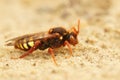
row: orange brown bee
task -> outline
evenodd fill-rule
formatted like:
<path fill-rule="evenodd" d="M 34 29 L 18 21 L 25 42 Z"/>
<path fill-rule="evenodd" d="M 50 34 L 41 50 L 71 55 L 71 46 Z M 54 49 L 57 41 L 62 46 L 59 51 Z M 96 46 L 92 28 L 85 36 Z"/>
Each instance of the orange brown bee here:
<path fill-rule="evenodd" d="M 57 64 L 55 59 L 53 50 L 56 48 L 58 48 L 62 46 L 68 46 L 68 47 L 70 51 L 70 56 L 72 56 L 72 50 L 70 44 L 74 46 L 78 43 L 77 35 L 79 34 L 80 22 L 80 20 L 78 20 L 78 30 L 74 29 L 76 28 L 74 27 L 68 31 L 65 29 L 61 27 L 58 27 L 52 28 L 47 32 L 43 32 L 31 34 L 26 35 L 14 38 L 7 41 L 6 40 L 6 45 L 9 46 L 13 46 L 17 49 L 22 49 L 20 50 L 28 51 L 19 57 L 19 58 L 23 58 L 30 54 L 37 49 L 43 50 L 48 49 L 48 53 L 50 53 L 55 64 Z"/>

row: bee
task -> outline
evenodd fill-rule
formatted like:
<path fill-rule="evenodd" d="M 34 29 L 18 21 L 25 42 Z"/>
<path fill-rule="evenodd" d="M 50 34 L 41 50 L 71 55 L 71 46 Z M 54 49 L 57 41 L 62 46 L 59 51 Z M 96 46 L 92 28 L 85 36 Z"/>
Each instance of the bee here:
<path fill-rule="evenodd" d="M 78 36 L 80 28 L 80 20 L 78 20 L 78 29 L 77 31 L 75 27 L 73 27 L 69 30 L 68 31 L 62 27 L 57 27 L 49 29 L 48 32 L 42 32 L 31 34 L 29 34 L 18 37 L 8 40 L 7 40 L 5 45 L 8 46 L 13 46 L 17 49 L 23 50 L 26 51 L 24 54 L 19 57 L 19 58 L 23 58 L 30 54 L 34 51 L 38 49 L 41 50 L 43 50 L 48 49 L 48 53 L 50 53 L 55 64 L 57 65 L 54 54 L 54 51 L 53 50 L 62 46 L 67 46 L 70 52 L 70 58 L 73 55 L 71 46 L 69 45 L 71 45 L 75 46 L 78 42 L 77 36 Z"/>

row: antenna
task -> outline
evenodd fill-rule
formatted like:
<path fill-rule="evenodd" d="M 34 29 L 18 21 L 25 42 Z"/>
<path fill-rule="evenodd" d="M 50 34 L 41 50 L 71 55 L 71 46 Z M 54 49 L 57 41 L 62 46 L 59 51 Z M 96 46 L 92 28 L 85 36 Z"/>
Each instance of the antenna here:
<path fill-rule="evenodd" d="M 80 18 L 78 21 L 78 29 L 77 33 L 79 34 L 80 30 Z"/>

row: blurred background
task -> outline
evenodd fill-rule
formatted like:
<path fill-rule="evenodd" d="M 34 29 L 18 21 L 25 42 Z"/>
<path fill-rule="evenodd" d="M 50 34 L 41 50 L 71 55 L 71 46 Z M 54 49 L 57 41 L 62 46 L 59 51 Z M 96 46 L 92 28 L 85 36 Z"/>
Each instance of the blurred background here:
<path fill-rule="evenodd" d="M 78 19 L 81 19 L 81 22 L 89 24 L 103 24 L 106 22 L 107 22 L 111 21 L 111 17 L 114 21 L 113 16 L 117 17 L 119 17 L 119 0 L 113 1 L 115 0 L 104 0 L 100 1 L 94 0 L 50 0 L 52 1 L 46 0 L 8 0 L 0 0 L 0 27 L 3 27 L 1 28 L 0 29 L 0 33 L 1 31 L 4 33 L 9 32 L 7 33 L 15 31 L 17 29 L 19 29 L 19 33 L 20 32 L 27 29 L 28 33 L 30 31 L 34 32 L 33 29 L 40 31 L 42 31 L 38 29 L 42 29 L 46 27 L 57 26 L 65 26 L 67 27 L 76 22 L 77 22 Z M 117 16 L 116 15 L 117 13 Z"/>

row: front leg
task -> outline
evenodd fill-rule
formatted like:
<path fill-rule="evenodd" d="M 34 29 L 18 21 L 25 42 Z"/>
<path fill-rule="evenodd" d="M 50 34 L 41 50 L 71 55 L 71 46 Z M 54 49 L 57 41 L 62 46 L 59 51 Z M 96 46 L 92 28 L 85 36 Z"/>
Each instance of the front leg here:
<path fill-rule="evenodd" d="M 66 44 L 70 52 L 70 56 L 67 58 L 71 58 L 69 57 L 73 56 L 72 49 L 68 41 L 65 41 L 64 44 L 65 46 Z"/>

